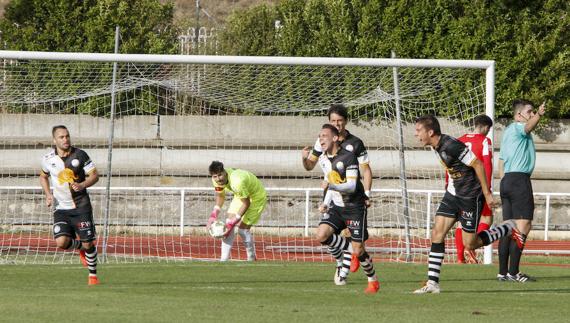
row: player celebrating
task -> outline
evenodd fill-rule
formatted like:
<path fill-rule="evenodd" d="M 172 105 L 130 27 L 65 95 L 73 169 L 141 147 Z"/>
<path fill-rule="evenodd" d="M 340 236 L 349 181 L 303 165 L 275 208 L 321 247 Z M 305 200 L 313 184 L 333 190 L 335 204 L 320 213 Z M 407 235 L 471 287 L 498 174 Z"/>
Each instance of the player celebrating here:
<path fill-rule="evenodd" d="M 226 223 L 226 232 L 222 240 L 220 261 L 228 261 L 230 257 L 230 252 L 235 238 L 234 227 L 239 224 L 238 232 L 242 239 L 246 249 L 248 262 L 256 260 L 254 241 L 250 229 L 252 225 L 256 224 L 259 220 L 262 212 L 266 205 L 267 199 L 266 192 L 260 180 L 252 173 L 246 170 L 227 168 L 220 161 L 213 161 L 209 167 L 209 171 L 216 194 L 215 205 L 207 224 L 208 229 L 217 218 L 225 201 L 225 191 L 233 193 L 233 199 L 227 212 L 228 216 Z"/>
<path fill-rule="evenodd" d="M 348 120 L 348 112 L 345 106 L 341 104 L 332 104 L 328 111 L 328 115 L 329 123 L 337 128 L 339 132 L 339 142 L 341 147 L 346 150 L 355 154 L 358 160 L 363 183 L 364 190 L 367 197 L 365 201 L 367 207 L 370 207 L 370 192 L 372 184 L 372 175 L 367 150 L 362 140 L 350 133 L 346 128 Z M 358 271 L 359 263 L 352 254 L 352 250 L 348 250 L 351 242 L 339 235 L 340 241 L 333 247 L 329 247 L 329 251 L 333 257 L 337 260 L 337 266 L 334 279 L 337 284 L 344 285 L 340 278 L 341 272 L 344 272 L 343 276 L 347 275 L 349 265 L 352 272 Z M 309 171 L 313 169 L 319 160 L 319 158 L 322 154 L 322 150 L 319 137 L 316 142 L 312 150 L 306 146 L 302 151 L 302 159 L 304 168 Z M 334 229 L 335 234 L 339 234 L 346 226 L 342 226 Z M 347 263 L 347 257 L 352 259 Z"/>
<path fill-rule="evenodd" d="M 493 149 L 491 141 L 487 136 L 493 124 L 492 119 L 486 115 L 482 114 L 474 118 L 474 133 L 463 135 L 457 139 L 464 143 L 475 155 L 483 164 L 485 171 L 487 183 L 490 189 L 492 185 L 493 164 Z M 466 252 L 468 256 L 467 263 L 477 263 L 477 258 L 474 250 L 466 249 L 463 243 L 462 236 L 463 230 L 459 224 L 455 232 L 455 238 L 457 253 L 457 259 L 459 263 L 465 263 L 466 261 L 464 253 Z M 493 220 L 492 211 L 485 202 L 482 210 L 480 222 L 477 228 L 477 233 L 489 229 Z"/>
<path fill-rule="evenodd" d="M 52 135 L 55 148 L 50 150 L 42 159 L 42 170 L 40 174 L 40 182 L 46 197 L 46 203 L 49 208 L 55 203 L 53 234 L 58 248 L 69 250 L 79 249 L 81 261 L 89 269 L 88 285 L 100 284 L 97 275 L 97 250 L 95 245 L 96 233 L 93 221 L 93 214 L 91 202 L 86 189 L 98 182 L 98 174 L 94 164 L 85 152 L 71 145 L 68 129 L 62 125 L 52 127 Z M 53 189 L 53 195 L 50 188 L 50 178 Z M 80 240 L 75 240 L 78 235 Z"/>
<path fill-rule="evenodd" d="M 431 237 L 431 247 L 429 255 L 428 274 L 428 280 L 424 286 L 413 292 L 417 294 L 434 293 L 440 293 L 439 281 L 441 268 L 445 253 L 445 247 L 444 238 L 456 221 L 460 221 L 463 232 L 463 243 L 469 248 L 473 250 L 490 243 L 510 233 L 513 237 L 518 239 L 522 238 L 511 221 L 506 222 L 493 229 L 483 231 L 477 234 L 476 229 L 479 222 L 483 201 L 483 196 L 490 208 L 494 207 L 495 203 L 487 183 L 484 166 L 469 149 L 466 145 L 454 138 L 441 133 L 439 122 L 434 116 L 425 116 L 417 119 L 415 126 L 415 136 L 423 145 L 432 147 L 449 174 L 449 181 L 446 192 L 437 211 Z"/>
<path fill-rule="evenodd" d="M 338 247 L 339 235 L 333 232 L 332 228 L 337 229 L 346 225 L 350 231 L 352 248 L 368 279 L 368 285 L 364 293 L 376 293 L 380 287 L 371 258 L 365 249 L 365 241 L 367 237 L 367 208 L 365 203 L 366 197 L 363 186 L 359 178 L 359 164 L 355 155 L 341 147 L 338 143 L 339 132 L 337 128 L 329 124 L 324 124 L 319 135 L 319 139 L 323 154 L 319 161 L 326 172 L 326 179 L 321 186 L 326 192 L 323 203 L 319 208 L 323 215 L 317 231 L 316 237 L 321 244 L 331 247 Z"/>

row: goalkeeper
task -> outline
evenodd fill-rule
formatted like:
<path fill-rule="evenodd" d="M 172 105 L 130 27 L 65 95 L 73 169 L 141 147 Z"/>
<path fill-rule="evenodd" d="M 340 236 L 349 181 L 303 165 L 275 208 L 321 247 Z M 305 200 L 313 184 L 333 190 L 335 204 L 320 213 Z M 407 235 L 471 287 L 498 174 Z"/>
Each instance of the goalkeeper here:
<path fill-rule="evenodd" d="M 225 195 L 227 191 L 233 193 L 233 198 L 227 212 L 228 217 L 226 220 L 226 231 L 222 240 L 221 251 L 221 261 L 228 261 L 235 236 L 234 228 L 238 225 L 238 233 L 241 237 L 244 243 L 246 249 L 248 262 L 256 260 L 254 241 L 250 229 L 254 225 L 259 221 L 262 212 L 266 206 L 267 198 L 266 192 L 260 180 L 252 173 L 245 170 L 229 168 L 224 168 L 224 164 L 218 161 L 213 161 L 209 167 L 209 171 L 216 194 L 215 205 L 207 224 L 208 229 L 217 218 L 225 201 Z"/>

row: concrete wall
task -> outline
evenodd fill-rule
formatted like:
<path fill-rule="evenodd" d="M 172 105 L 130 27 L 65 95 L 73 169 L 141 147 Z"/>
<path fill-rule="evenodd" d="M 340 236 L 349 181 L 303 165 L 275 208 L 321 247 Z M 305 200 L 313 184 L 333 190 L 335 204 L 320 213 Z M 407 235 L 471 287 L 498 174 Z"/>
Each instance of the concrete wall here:
<path fill-rule="evenodd" d="M 216 159 L 222 160 L 228 165 L 249 169 L 262 176 L 308 177 L 300 163 L 300 150 L 304 145 L 312 146 L 322 123 L 327 119 L 323 117 L 206 116 L 160 116 L 160 123 L 155 116 L 130 116 L 116 120 L 113 166 L 115 175 L 137 175 L 141 176 L 162 175 L 204 175 L 210 161 Z M 2 114 L 0 118 L 0 173 L 24 176 L 38 173 L 40 159 L 51 144 L 50 132 L 53 125 L 64 124 L 70 129 L 73 144 L 85 148 L 103 173 L 107 167 L 107 146 L 109 119 L 78 115 L 18 115 Z M 564 162 L 567 158 L 570 147 L 569 121 L 560 121 L 550 126 L 542 133 L 543 137 L 535 136 L 538 148 L 536 169 L 533 175 L 533 179 L 552 180 L 554 189 L 560 189 L 570 177 L 570 163 Z M 399 176 L 399 156 L 396 150 L 395 128 L 393 124 L 378 125 L 367 123 L 351 124 L 347 127 L 368 145 L 374 174 L 386 178 Z M 404 131 L 407 148 L 406 165 L 409 171 L 420 174 L 442 172 L 440 165 L 430 151 L 419 147 L 413 135 L 413 125 L 409 124 Z M 467 132 L 466 128 L 444 121 L 441 127 L 456 135 Z M 495 149 L 498 151 L 503 128 L 498 122 L 495 135 Z M 320 173 L 316 169 L 312 174 L 316 176 Z M 554 139 L 549 143 L 543 138 Z"/>

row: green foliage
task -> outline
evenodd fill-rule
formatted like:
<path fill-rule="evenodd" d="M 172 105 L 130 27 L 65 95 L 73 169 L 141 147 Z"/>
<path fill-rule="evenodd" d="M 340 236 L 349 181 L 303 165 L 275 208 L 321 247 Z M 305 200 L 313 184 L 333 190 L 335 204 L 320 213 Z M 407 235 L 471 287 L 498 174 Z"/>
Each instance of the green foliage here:
<path fill-rule="evenodd" d="M 79 1 L 57 0 L 12 0 L 6 8 L 4 18 L 0 20 L 0 28 L 5 46 L 7 50 L 90 52 L 114 52 L 115 25 L 121 28 L 121 53 L 158 53 L 165 54 L 176 52 L 176 31 L 173 25 L 173 5 L 169 3 L 163 5 L 157 0 L 141 0 L 137 1 L 123 0 L 87 0 Z"/>
<path fill-rule="evenodd" d="M 570 2 L 563 0 L 516 1 L 461 0 L 457 1 L 403 0 L 392 1 L 382 0 L 361 1 L 357 0 L 283 0 L 274 7 L 262 6 L 236 12 L 230 18 L 221 38 L 224 54 L 335 57 L 389 57 L 392 49 L 402 58 L 485 59 L 496 61 L 496 117 L 510 116 L 510 102 L 516 98 L 524 97 L 539 103 L 547 100 L 549 117 L 570 117 Z M 460 84 L 472 83 L 482 76 L 466 75 Z M 280 20 L 282 27 L 275 29 L 274 20 Z"/>
<path fill-rule="evenodd" d="M 0 28 L 6 49 L 11 50 L 72 52 L 114 52 L 115 27 L 120 26 L 120 53 L 175 54 L 177 49 L 177 33 L 173 24 L 173 3 L 162 4 L 157 0 L 89 0 L 79 1 L 57 0 L 12 0 L 6 8 L 4 18 L 0 20 Z M 20 80 L 24 76 L 31 81 L 24 84 L 12 82 L 13 86 L 26 86 L 26 93 L 34 93 L 40 89 L 61 89 L 61 96 L 74 96 L 84 92 L 83 83 L 87 79 L 94 84 L 99 84 L 103 87 L 111 85 L 112 64 L 103 64 L 94 71 L 88 69 L 87 63 L 68 64 L 64 63 L 44 64 L 37 62 L 32 63 L 5 67 L 9 71 L 19 71 L 15 74 Z M 110 110 L 110 97 L 97 97 L 75 104 L 70 112 L 88 113 L 94 115 L 108 115 Z M 126 110 L 130 113 L 154 113 L 151 103 L 158 99 L 148 97 L 148 91 L 139 90 L 144 96 L 140 101 L 146 104 L 137 104 L 136 108 L 118 106 L 116 110 Z M 21 107 L 4 107 L 9 110 L 20 111 Z M 5 87 L 11 86 L 11 82 L 7 79 Z M 58 70 L 54 76 L 53 70 Z"/>

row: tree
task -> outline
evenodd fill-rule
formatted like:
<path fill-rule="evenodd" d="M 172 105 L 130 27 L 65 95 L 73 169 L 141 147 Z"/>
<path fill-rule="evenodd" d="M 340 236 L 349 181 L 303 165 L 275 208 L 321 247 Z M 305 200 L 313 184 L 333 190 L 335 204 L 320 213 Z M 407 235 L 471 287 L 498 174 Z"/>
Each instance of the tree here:
<path fill-rule="evenodd" d="M 283 0 L 273 7 L 264 7 L 263 16 L 258 14 L 258 8 L 235 12 L 221 38 L 224 54 L 239 55 L 326 56 L 333 57 L 389 57 L 391 50 L 395 50 L 401 58 L 477 59 L 496 60 L 496 117 L 511 115 L 510 104 L 514 98 L 526 97 L 539 103 L 546 99 L 549 105 L 548 116 L 553 117 L 570 117 L 570 2 L 564 0 L 508 1 L 471 0 L 446 1 L 372 0 L 368 1 L 350 0 Z M 249 35 L 263 34 L 266 41 L 262 46 L 248 47 L 251 41 L 235 30 L 247 30 Z M 280 20 L 282 28 L 269 30 L 270 19 Z M 228 41 L 233 41 L 232 46 L 223 46 Z"/>
<path fill-rule="evenodd" d="M 173 24 L 173 15 L 174 9 L 172 3 L 162 4 L 157 0 L 87 0 L 79 1 L 57 0 L 12 0 L 6 8 L 4 18 L 0 20 L 0 28 L 6 49 L 13 50 L 91 52 L 113 52 L 114 42 L 115 26 L 119 26 L 121 30 L 120 53 L 155 53 L 168 54 L 176 52 L 177 38 L 176 30 Z"/>
<path fill-rule="evenodd" d="M 120 26 L 120 53 L 174 54 L 177 49 L 177 34 L 173 24 L 173 3 L 162 4 L 157 0 L 87 0 L 79 1 L 57 0 L 14 0 L 7 6 L 4 18 L 0 20 L 0 28 L 6 49 L 14 50 L 71 52 L 114 52 L 115 26 Z M 18 90 L 31 96 L 37 95 L 39 100 L 46 100 L 40 96 L 47 91 L 57 92 L 59 109 L 63 112 L 72 113 L 86 113 L 94 115 L 108 115 L 110 110 L 110 95 L 106 94 L 90 97 L 90 91 L 98 93 L 105 92 L 110 86 L 112 75 L 112 64 L 107 63 L 63 62 L 53 62 L 49 63 L 32 61 L 5 67 L 14 71 L 6 75 L 15 75 L 13 80 L 7 79 L 3 85 L 5 93 L 18 93 Z M 130 114 L 142 114 L 155 113 L 160 99 L 166 90 L 156 86 L 150 88 L 142 86 L 117 95 L 118 111 L 125 110 Z M 126 106 L 122 97 L 135 95 L 145 98 Z M 3 108 L 19 112 L 35 108 L 32 106 L 21 105 Z M 79 96 L 88 98 L 77 101 L 66 99 Z M 122 69 L 130 68 L 128 64 L 121 64 L 119 68 L 119 76 Z"/>

